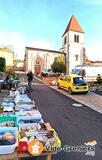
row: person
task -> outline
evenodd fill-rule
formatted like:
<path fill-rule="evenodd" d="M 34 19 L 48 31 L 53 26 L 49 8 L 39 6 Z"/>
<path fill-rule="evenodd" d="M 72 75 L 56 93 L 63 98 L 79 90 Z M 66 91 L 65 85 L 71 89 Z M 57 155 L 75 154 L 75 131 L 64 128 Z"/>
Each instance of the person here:
<path fill-rule="evenodd" d="M 3 88 L 8 88 L 9 90 L 9 84 L 10 78 L 8 72 L 6 76 L 6 77 L 3 82 Z"/>
<path fill-rule="evenodd" d="M 28 86 L 30 90 L 31 92 L 32 90 L 32 85 L 33 75 L 31 71 L 30 70 L 27 74 L 28 80 Z"/>
<path fill-rule="evenodd" d="M 6 83 L 8 83 L 10 76 L 9 78 L 9 74 L 8 73 L 5 79 Z"/>

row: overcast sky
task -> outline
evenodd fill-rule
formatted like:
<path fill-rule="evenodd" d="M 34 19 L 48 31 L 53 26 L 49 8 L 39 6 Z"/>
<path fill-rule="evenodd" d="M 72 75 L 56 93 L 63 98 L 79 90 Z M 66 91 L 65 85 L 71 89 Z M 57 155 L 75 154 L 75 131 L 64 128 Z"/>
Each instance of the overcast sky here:
<path fill-rule="evenodd" d="M 18 58 L 23 58 L 25 46 L 37 47 L 41 48 L 59 50 L 62 46 L 62 35 L 64 32 L 72 15 L 74 15 L 83 29 L 85 33 L 85 48 L 86 46 L 87 55 L 90 60 L 102 60 L 102 5 L 102 0 L 0 0 L 0 46 L 5 45 L 9 45 L 13 46 L 15 53 L 16 55 L 17 53 Z"/>

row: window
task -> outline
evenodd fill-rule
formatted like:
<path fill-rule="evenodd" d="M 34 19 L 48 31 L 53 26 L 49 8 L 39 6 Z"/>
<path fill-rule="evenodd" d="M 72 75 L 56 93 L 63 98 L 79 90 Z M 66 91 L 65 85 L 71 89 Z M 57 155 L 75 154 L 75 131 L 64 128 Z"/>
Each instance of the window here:
<path fill-rule="evenodd" d="M 81 77 L 77 77 L 79 78 L 73 78 L 73 80 L 74 84 L 78 84 L 76 85 L 80 84 L 78 85 L 85 83 L 86 84 L 85 80 Z"/>
<path fill-rule="evenodd" d="M 66 36 L 64 39 L 64 44 L 66 44 Z"/>
<path fill-rule="evenodd" d="M 74 36 L 74 42 L 76 42 L 76 38 L 77 38 L 75 34 Z"/>
<path fill-rule="evenodd" d="M 74 42 L 80 43 L 79 42 L 79 35 L 74 35 Z"/>
<path fill-rule="evenodd" d="M 75 61 L 79 61 L 78 60 L 79 55 L 77 53 L 75 56 Z"/>
<path fill-rule="evenodd" d="M 77 42 L 79 42 L 79 35 L 77 35 Z"/>

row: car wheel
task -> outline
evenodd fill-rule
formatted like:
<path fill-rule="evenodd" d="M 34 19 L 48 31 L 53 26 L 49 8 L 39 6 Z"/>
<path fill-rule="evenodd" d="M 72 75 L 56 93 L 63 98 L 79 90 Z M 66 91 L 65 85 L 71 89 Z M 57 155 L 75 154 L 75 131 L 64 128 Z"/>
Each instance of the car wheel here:
<path fill-rule="evenodd" d="M 71 96 L 73 94 L 72 90 L 69 86 L 68 91 L 68 92 Z"/>
<path fill-rule="evenodd" d="M 89 92 L 87 91 L 85 92 L 83 93 L 86 94 Z"/>
<path fill-rule="evenodd" d="M 57 85 L 58 89 L 60 89 L 60 86 L 58 82 Z"/>

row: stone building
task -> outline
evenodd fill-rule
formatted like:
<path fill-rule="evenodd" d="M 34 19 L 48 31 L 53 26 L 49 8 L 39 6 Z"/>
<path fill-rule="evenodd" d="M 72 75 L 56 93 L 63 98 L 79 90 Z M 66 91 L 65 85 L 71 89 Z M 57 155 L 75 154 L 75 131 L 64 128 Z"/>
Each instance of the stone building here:
<path fill-rule="evenodd" d="M 60 55 L 64 56 L 65 54 L 65 53 L 58 51 L 43 49 L 37 48 L 27 47 L 25 48 L 25 52 L 24 67 L 26 72 L 29 72 L 27 71 L 32 70 L 32 72 L 38 75 L 40 73 L 42 72 L 40 71 L 51 69 L 51 66 L 54 61 L 55 57 L 58 57 Z"/>

